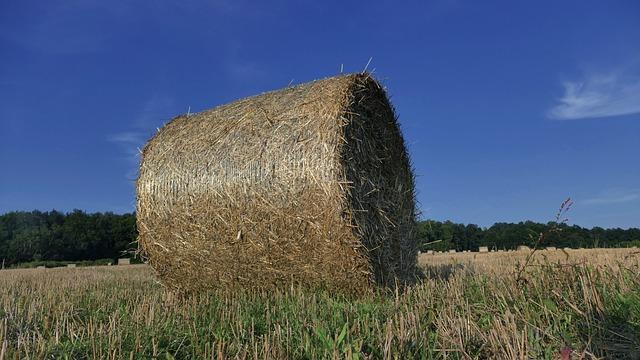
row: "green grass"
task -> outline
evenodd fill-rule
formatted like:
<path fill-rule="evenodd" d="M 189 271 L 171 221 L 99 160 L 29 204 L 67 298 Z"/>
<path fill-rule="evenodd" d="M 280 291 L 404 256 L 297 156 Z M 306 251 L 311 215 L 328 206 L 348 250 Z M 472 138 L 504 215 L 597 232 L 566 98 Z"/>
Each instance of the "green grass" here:
<path fill-rule="evenodd" d="M 508 359 L 519 358 L 558 359 L 561 348 L 570 347 L 574 357 L 640 358 L 640 268 L 638 258 L 614 266 L 598 265 L 557 266 L 549 264 L 528 270 L 523 282 L 517 283 L 512 273 L 490 276 L 473 272 L 473 266 L 432 266 L 423 282 L 405 292 L 382 293 L 359 299 L 346 298 L 337 294 L 291 289 L 277 293 L 248 292 L 232 294 L 212 293 L 186 298 L 179 298 L 165 292 L 145 266 L 0 271 L 0 342 L 5 347 L 0 359 L 35 358 L 89 359 L 97 358 L 174 359 L 213 358 L 291 358 L 295 359 L 340 358 L 365 359 L 449 358 Z"/>

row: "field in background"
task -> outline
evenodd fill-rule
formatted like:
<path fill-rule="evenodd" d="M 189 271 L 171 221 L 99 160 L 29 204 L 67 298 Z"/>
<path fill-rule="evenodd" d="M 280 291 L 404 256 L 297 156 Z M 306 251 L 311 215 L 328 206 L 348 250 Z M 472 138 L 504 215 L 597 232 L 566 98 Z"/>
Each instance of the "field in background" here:
<path fill-rule="evenodd" d="M 516 280 L 517 269 L 525 260 L 528 252 L 470 253 L 421 255 L 420 262 L 425 271 L 425 279 L 408 291 L 389 294 L 376 294 L 364 299 L 349 299 L 333 294 L 292 289 L 275 294 L 245 293 L 230 295 L 216 292 L 182 299 L 169 294 L 155 281 L 151 270 L 144 265 L 83 268 L 0 270 L 0 359 L 33 358 L 146 358 L 338 358 L 452 358 L 515 359 L 640 358 L 640 256 L 637 249 L 598 249 L 594 250 L 539 251 L 528 266 L 521 281 Z"/>
<path fill-rule="evenodd" d="M 516 251 L 481 252 L 469 252 L 422 254 L 418 257 L 418 262 L 421 267 L 435 267 L 443 265 L 451 265 L 462 266 L 483 274 L 514 274 L 519 265 L 523 267 L 527 257 L 531 254 L 532 250 Z M 585 265 L 613 268 L 617 268 L 618 264 L 625 264 L 631 259 L 640 257 L 640 248 L 608 248 L 606 249 L 555 249 L 551 250 L 541 249 L 534 252 L 527 267 L 546 267 L 550 264 L 560 268 L 568 266 Z"/>

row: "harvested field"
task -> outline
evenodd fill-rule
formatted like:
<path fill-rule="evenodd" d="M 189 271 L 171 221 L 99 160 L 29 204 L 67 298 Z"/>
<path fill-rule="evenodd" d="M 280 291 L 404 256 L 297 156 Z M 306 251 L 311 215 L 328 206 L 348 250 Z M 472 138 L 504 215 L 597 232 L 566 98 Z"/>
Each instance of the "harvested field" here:
<path fill-rule="evenodd" d="M 355 301 L 329 292 L 311 292 L 295 288 L 280 292 L 244 291 L 233 295 L 217 291 L 186 298 L 176 298 L 155 281 L 151 269 L 144 265 L 113 267 L 1 270 L 0 276 L 0 359 L 37 358 L 159 359 L 224 358 L 257 359 L 271 358 L 428 359 L 559 359 L 561 351 L 573 358 L 637 359 L 640 355 L 640 255 L 637 249 L 572 250 L 566 260 L 561 250 L 544 260 L 542 251 L 525 273 L 524 281 L 516 282 L 514 271 L 525 255 L 513 252 L 480 254 L 474 253 L 423 255 L 421 259 L 426 275 L 422 282 L 403 293 L 378 293 Z"/>
<path fill-rule="evenodd" d="M 434 267 L 445 265 L 453 265 L 460 266 L 483 274 L 498 275 L 510 274 L 525 263 L 526 259 L 532 250 L 508 251 L 486 253 L 475 252 L 459 253 L 440 253 L 428 254 L 424 253 L 419 256 L 418 262 L 421 267 Z M 531 269 L 546 267 L 550 265 L 560 268 L 578 265 L 603 266 L 615 268 L 620 264 L 626 263 L 628 259 L 640 256 L 640 249 L 562 249 L 552 250 L 540 249 L 534 253 L 527 267 Z"/>

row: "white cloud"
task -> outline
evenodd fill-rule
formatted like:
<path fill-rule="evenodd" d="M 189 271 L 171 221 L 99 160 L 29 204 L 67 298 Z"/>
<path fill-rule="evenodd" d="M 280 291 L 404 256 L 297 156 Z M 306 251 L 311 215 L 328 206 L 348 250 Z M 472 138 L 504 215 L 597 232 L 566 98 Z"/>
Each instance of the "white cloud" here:
<path fill-rule="evenodd" d="M 252 62 L 245 62 L 237 60 L 227 62 L 227 72 L 232 80 L 242 82 L 254 80 L 254 82 L 256 78 L 262 78 L 266 75 L 266 71 L 260 68 L 256 63 Z"/>
<path fill-rule="evenodd" d="M 142 107 L 136 116 L 134 116 L 131 122 L 130 128 L 121 132 L 107 136 L 107 141 L 115 144 L 125 156 L 128 162 L 128 169 L 125 175 L 127 179 L 132 180 L 137 177 L 137 172 L 140 160 L 140 150 L 144 145 L 161 125 L 176 115 L 174 103 L 170 98 L 158 96 L 152 96 Z"/>
<path fill-rule="evenodd" d="M 94 0 L 70 0 L 68 1 L 59 1 L 43 2 L 37 6 L 27 7 L 15 10 L 10 20 L 0 24 L 0 37 L 19 46 L 35 51 L 50 54 L 73 54 L 99 52 L 110 37 L 110 32 L 103 29 L 118 18 L 119 2 L 110 2 L 106 5 Z"/>
<path fill-rule="evenodd" d="M 128 168 L 125 177 L 129 180 L 134 180 L 137 176 L 137 169 L 140 160 L 139 151 L 143 146 L 145 137 L 142 131 L 138 132 L 124 132 L 108 136 L 107 140 L 117 145 L 125 156 L 128 163 Z"/>
<path fill-rule="evenodd" d="M 623 192 L 619 191 L 610 191 L 600 196 L 587 199 L 583 201 L 584 204 L 589 205 L 617 204 L 626 203 L 634 201 L 640 200 L 640 190 L 632 190 Z"/>
<path fill-rule="evenodd" d="M 141 14 L 150 21 L 154 21 L 165 26 L 171 26 L 175 19 L 187 18 L 200 14 L 211 14 L 211 16 L 245 16 L 247 12 L 255 7 L 247 1 L 217 0 L 154 1 L 150 0 L 114 0 L 110 1 L 94 0 L 37 1 L 35 5 L 14 9 L 6 21 L 0 22 L 0 38 L 27 49 L 46 54 L 75 54 L 100 52 L 127 40 L 127 27 L 139 24 Z"/>
<path fill-rule="evenodd" d="M 591 73 L 578 81 L 568 81 L 564 83 L 564 94 L 557 103 L 548 113 L 549 118 L 561 120 L 607 117 L 640 113 L 640 77 L 627 69 L 615 71 L 604 74 Z"/>
<path fill-rule="evenodd" d="M 223 67 L 230 80 L 237 83 L 245 83 L 249 81 L 255 81 L 258 79 L 262 79 L 269 73 L 261 67 L 259 63 L 247 58 L 245 48 L 239 43 L 228 43 L 226 51 L 226 56 L 223 63 Z"/>
<path fill-rule="evenodd" d="M 122 132 L 108 137 L 108 140 L 112 142 L 124 144 L 135 144 L 140 142 L 142 134 L 138 132 Z"/>

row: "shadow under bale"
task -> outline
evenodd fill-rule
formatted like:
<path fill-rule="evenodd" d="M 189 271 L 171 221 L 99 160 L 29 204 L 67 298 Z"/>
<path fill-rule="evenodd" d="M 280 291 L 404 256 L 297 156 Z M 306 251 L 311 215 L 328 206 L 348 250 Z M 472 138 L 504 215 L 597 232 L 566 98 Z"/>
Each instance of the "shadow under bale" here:
<path fill-rule="evenodd" d="M 352 74 L 321 80 L 252 97 L 189 116 L 179 116 L 164 126 L 144 147 L 137 187 L 137 217 L 140 250 L 165 285 L 174 290 L 191 291 L 215 288 L 269 288 L 295 284 L 354 292 L 368 292 L 375 285 L 392 286 L 413 281 L 416 269 L 414 181 L 407 153 L 393 110 L 382 87 L 367 74 Z"/>

